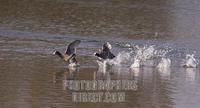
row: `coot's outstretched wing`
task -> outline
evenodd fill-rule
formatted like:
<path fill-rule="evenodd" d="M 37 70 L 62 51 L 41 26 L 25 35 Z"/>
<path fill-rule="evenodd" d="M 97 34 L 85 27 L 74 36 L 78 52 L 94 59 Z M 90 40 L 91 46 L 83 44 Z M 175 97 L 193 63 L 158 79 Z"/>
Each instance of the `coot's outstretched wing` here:
<path fill-rule="evenodd" d="M 109 52 L 108 55 L 108 59 L 112 59 L 116 57 L 115 56 L 113 53 Z"/>
<path fill-rule="evenodd" d="M 67 49 L 65 53 L 65 54 L 69 55 L 77 53 L 76 52 L 76 48 L 80 43 L 82 41 L 78 40 L 76 40 L 74 41 L 68 45 Z"/>

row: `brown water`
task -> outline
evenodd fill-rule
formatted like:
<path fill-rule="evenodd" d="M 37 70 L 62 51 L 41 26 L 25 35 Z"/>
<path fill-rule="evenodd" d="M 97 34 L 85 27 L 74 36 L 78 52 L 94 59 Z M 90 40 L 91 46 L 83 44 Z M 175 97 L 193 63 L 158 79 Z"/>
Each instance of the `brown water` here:
<path fill-rule="evenodd" d="M 15 0 L 0 0 L 0 85 L 0 108 L 73 108 L 77 107 L 84 108 L 123 108 L 121 107 L 130 108 L 199 108 L 200 92 L 200 78 L 199 67 L 195 68 L 182 68 L 181 64 L 187 54 L 194 54 L 197 61 L 200 57 L 199 45 L 200 37 L 200 22 L 199 24 L 200 9 L 198 0 L 166 0 L 162 1 L 154 0 L 104 0 L 102 1 L 94 0 L 25 0 L 21 1 Z M 77 103 L 72 101 L 72 96 L 73 90 L 63 89 L 63 80 L 74 80 L 132 80 L 137 81 L 138 87 L 136 91 L 131 90 L 125 91 L 126 97 L 125 102 L 107 103 L 103 102 L 95 103 L 90 102 L 84 103 Z M 153 54 L 154 59 L 144 63 L 140 68 L 129 68 L 133 61 L 131 56 L 129 61 L 114 69 L 105 73 L 99 71 L 97 63 L 93 53 L 98 50 L 105 41 L 110 41 L 113 46 L 113 51 L 116 55 L 119 53 L 124 54 L 131 51 L 126 44 L 138 45 L 141 47 L 154 45 L 155 51 L 167 51 L 166 55 Z M 67 68 L 66 64 L 57 57 L 52 54 L 53 50 L 58 50 L 64 52 L 65 46 L 75 39 L 80 39 L 82 42 L 77 50 L 78 56 L 78 60 L 81 66 L 76 70 L 71 70 Z M 155 67 L 160 60 L 160 57 L 166 57 L 171 59 L 172 63 L 171 67 L 161 70 Z"/>

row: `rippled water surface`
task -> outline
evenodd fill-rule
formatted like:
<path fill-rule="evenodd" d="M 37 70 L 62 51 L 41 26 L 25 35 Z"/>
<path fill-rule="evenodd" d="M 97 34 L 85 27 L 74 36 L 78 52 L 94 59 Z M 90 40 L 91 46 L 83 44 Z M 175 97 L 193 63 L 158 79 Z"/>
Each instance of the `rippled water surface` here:
<path fill-rule="evenodd" d="M 200 92 L 200 77 L 199 66 L 200 52 L 199 48 L 200 36 L 200 25 L 199 21 L 200 13 L 199 0 L 104 0 L 24 0 L 20 1 L 16 0 L 0 0 L 0 81 L 0 108 L 73 108 L 77 107 L 84 108 L 123 108 L 199 108 Z M 115 103 L 103 103 L 105 102 L 94 103 L 90 102 L 86 103 L 76 103 L 72 101 L 72 90 L 63 89 L 63 80 L 132 80 L 137 81 L 138 87 L 136 91 L 129 90 L 125 91 L 126 97 L 125 102 Z M 80 68 L 73 70 L 69 69 L 63 61 L 53 54 L 53 51 L 58 50 L 64 52 L 67 44 L 78 39 L 82 41 L 77 50 L 77 59 L 80 63 Z M 98 51 L 107 40 L 113 45 L 112 51 L 117 57 L 112 61 L 107 61 L 116 64 L 113 68 L 103 71 L 96 61 L 98 59 L 93 56 L 94 52 Z"/>

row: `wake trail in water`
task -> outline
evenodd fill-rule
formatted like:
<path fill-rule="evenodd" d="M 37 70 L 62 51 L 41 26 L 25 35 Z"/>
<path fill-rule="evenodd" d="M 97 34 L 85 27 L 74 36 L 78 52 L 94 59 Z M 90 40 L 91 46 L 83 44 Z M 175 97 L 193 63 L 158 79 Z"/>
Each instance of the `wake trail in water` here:
<path fill-rule="evenodd" d="M 169 57 L 173 56 L 168 54 L 174 50 L 170 49 L 156 49 L 155 45 L 149 45 L 151 46 L 144 45 L 146 46 L 142 46 L 126 44 L 125 43 L 124 47 L 128 47 L 129 51 L 125 52 L 126 51 L 119 52 L 115 58 L 111 60 L 105 60 L 103 64 L 106 65 L 106 66 L 101 66 L 102 64 L 99 64 L 99 67 L 104 67 L 104 69 L 108 64 L 110 67 L 125 68 L 132 68 L 130 69 L 145 67 L 149 67 L 156 68 L 161 71 L 167 70 L 168 69 L 173 66 L 174 66 L 172 63 L 174 59 Z M 183 58 L 183 63 L 179 62 L 177 65 L 181 67 L 190 68 L 197 68 L 198 62 L 194 57 L 194 55 L 186 54 L 186 58 L 184 60 Z"/>

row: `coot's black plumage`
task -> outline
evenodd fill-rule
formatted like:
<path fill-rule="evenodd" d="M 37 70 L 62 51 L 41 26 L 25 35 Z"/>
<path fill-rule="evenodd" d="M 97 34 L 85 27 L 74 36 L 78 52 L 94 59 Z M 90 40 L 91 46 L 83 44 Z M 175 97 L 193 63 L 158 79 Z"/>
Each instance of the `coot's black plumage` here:
<path fill-rule="evenodd" d="M 107 59 L 111 59 L 115 58 L 115 55 L 110 51 L 112 48 L 111 44 L 108 42 L 106 42 L 103 46 L 101 51 L 99 53 L 95 53 L 95 57 L 96 56 L 102 59 L 106 60 Z"/>

